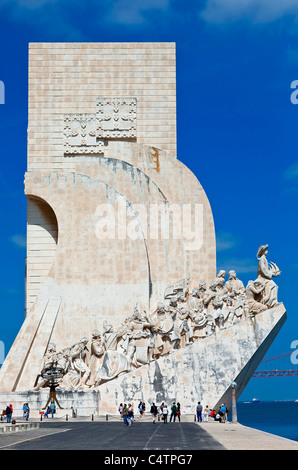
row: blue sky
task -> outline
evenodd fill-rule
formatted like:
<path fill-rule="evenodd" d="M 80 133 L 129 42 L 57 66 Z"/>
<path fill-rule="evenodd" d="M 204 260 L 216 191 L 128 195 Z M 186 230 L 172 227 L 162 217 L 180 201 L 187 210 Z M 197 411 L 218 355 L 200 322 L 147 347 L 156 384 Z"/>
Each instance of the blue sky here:
<path fill-rule="evenodd" d="M 177 124 L 178 158 L 194 172 L 205 189 L 213 210 L 217 235 L 217 268 L 234 269 L 245 284 L 256 276 L 256 252 L 260 244 L 269 243 L 269 259 L 277 263 L 282 272 L 278 280 L 279 298 L 287 307 L 288 319 L 268 352 L 267 357 L 291 352 L 291 342 L 298 339 L 297 284 L 298 274 L 298 251 L 296 245 L 298 238 L 298 157 L 297 152 L 298 106 L 291 102 L 291 82 L 298 79 L 298 2 L 294 0 L 161 0 L 94 0 L 75 2 L 70 0 L 0 0 L 0 79 L 5 83 L 5 105 L 0 105 L 0 207 L 1 223 L 0 240 L 1 254 L 0 287 L 1 324 L 0 335 L 7 353 L 24 320 L 24 292 L 26 213 L 26 199 L 23 193 L 23 182 L 26 165 L 28 42 L 63 42 L 70 41 L 115 42 L 156 42 L 169 41 L 177 43 Z M 261 399 L 298 399 L 298 378 L 251 379 L 241 398 L 249 399 L 256 395 Z"/>

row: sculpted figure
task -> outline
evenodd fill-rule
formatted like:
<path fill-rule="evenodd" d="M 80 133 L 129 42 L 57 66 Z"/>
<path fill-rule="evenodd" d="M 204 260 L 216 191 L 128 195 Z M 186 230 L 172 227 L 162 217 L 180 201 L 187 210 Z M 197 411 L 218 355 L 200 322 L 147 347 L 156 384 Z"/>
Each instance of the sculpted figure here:
<path fill-rule="evenodd" d="M 151 340 L 151 333 L 147 329 L 154 327 L 154 323 L 150 321 L 146 316 L 146 318 L 142 316 L 137 307 L 127 325 L 127 331 L 128 345 L 127 350 L 128 370 L 130 370 L 132 365 L 134 365 L 137 367 L 142 364 L 147 364 L 150 359 L 150 351 L 153 347 L 153 344 Z"/>
<path fill-rule="evenodd" d="M 56 345 L 53 343 L 49 343 L 49 345 L 43 359 L 43 364 L 41 373 L 38 376 L 36 380 L 35 385 L 33 389 L 34 391 L 38 391 L 41 388 L 47 386 L 48 380 L 43 378 L 42 377 L 42 373 L 46 371 L 48 369 L 50 369 L 55 366 L 57 362 L 57 358 Z"/>
<path fill-rule="evenodd" d="M 227 290 L 230 296 L 234 297 L 240 295 L 244 295 L 245 293 L 245 288 L 241 280 L 238 279 L 234 270 L 232 270 L 228 272 L 229 280 L 226 282 L 225 287 Z"/>
<path fill-rule="evenodd" d="M 175 324 L 175 329 L 180 338 L 180 347 L 184 347 L 190 344 L 190 339 L 192 336 L 192 332 L 189 325 L 188 320 L 189 317 L 190 319 L 190 312 L 184 307 L 178 309 L 178 313 L 177 318 Z"/>
<path fill-rule="evenodd" d="M 243 295 L 239 295 L 235 300 L 234 298 L 235 315 L 238 319 L 242 317 L 244 314 L 244 317 L 247 317 L 249 315 L 249 311 L 248 300 L 245 294 Z"/>
<path fill-rule="evenodd" d="M 193 333 L 193 338 L 196 340 L 205 336 L 204 326 L 205 327 L 207 323 L 207 313 L 205 308 L 204 307 L 203 303 L 200 303 L 197 309 L 193 312 L 191 312 L 192 327 Z"/>
<path fill-rule="evenodd" d="M 227 297 L 228 291 L 224 284 L 225 284 L 224 278 L 222 277 L 221 277 L 217 279 L 216 284 L 216 290 L 217 296 L 220 300 L 224 300 Z"/>
<path fill-rule="evenodd" d="M 261 293 L 262 293 L 265 287 L 262 283 L 260 279 L 259 278 L 254 281 L 249 281 L 247 286 L 246 288 L 246 292 L 250 313 L 253 314 L 258 313 L 267 309 L 268 307 L 259 301 Z"/>
<path fill-rule="evenodd" d="M 207 289 L 206 291 L 204 301 L 205 305 L 208 309 L 209 312 L 210 310 L 211 302 L 217 295 L 217 286 L 216 281 L 212 281 L 209 285 L 208 291 Z"/>
<path fill-rule="evenodd" d="M 207 288 L 206 283 L 205 281 L 201 281 L 199 284 L 198 289 L 198 295 L 200 299 L 204 302 L 205 297 Z"/>
<path fill-rule="evenodd" d="M 279 276 L 281 272 L 275 263 L 268 263 L 266 256 L 268 253 L 268 244 L 259 247 L 257 254 L 257 259 L 259 260 L 258 267 L 258 276 L 264 284 L 265 288 L 262 297 L 262 303 L 266 304 L 270 308 L 274 306 L 277 302 L 278 287 L 272 278 Z"/>
<path fill-rule="evenodd" d="M 169 301 L 168 308 L 171 314 L 172 318 L 175 318 L 176 312 L 177 314 L 178 305 L 177 301 L 177 297 L 172 297 Z"/>
<path fill-rule="evenodd" d="M 200 298 L 200 293 L 198 288 L 194 288 L 192 291 L 192 294 L 187 303 L 187 307 L 191 312 L 193 314 L 199 310 L 199 307 L 201 303 L 202 305 L 202 301 Z"/>
<path fill-rule="evenodd" d="M 224 327 L 223 326 L 224 320 L 223 310 L 222 312 L 223 306 L 223 300 L 221 300 L 218 296 L 214 296 L 216 297 L 212 298 L 212 311 L 211 313 L 215 322 L 218 322 L 220 328 Z"/>
<path fill-rule="evenodd" d="M 152 330 L 154 334 L 154 356 L 156 357 L 166 354 L 170 352 L 173 346 L 171 343 L 179 338 L 176 334 L 174 330 L 174 323 L 173 316 L 176 316 L 176 309 L 171 310 L 170 306 L 166 307 L 162 302 L 158 302 L 157 307 L 156 313 L 154 317 L 154 325 Z"/>
<path fill-rule="evenodd" d="M 99 370 L 102 365 L 102 361 L 105 350 L 102 341 L 101 333 L 97 330 L 93 330 L 92 335 L 90 353 L 91 353 L 91 357 L 89 365 L 90 371 L 90 377 L 88 382 L 92 385 L 96 384 L 100 378 L 98 374 Z"/>
<path fill-rule="evenodd" d="M 233 305 L 233 299 L 232 297 L 228 295 L 225 300 L 225 304 L 223 309 L 224 319 L 226 322 L 226 326 L 231 326 L 233 323 L 235 315 L 235 309 Z"/>
<path fill-rule="evenodd" d="M 88 339 L 89 338 L 83 337 L 79 342 L 72 346 L 69 350 L 70 370 L 67 375 L 67 378 L 71 386 L 75 387 L 88 385 L 86 384 L 90 374 L 90 370 L 88 366 L 89 358 L 89 352 L 87 347 Z"/>
<path fill-rule="evenodd" d="M 213 317 L 210 313 L 207 312 L 206 317 L 206 334 L 207 336 L 211 335 L 214 331 L 216 326 L 215 323 L 215 321 Z"/>
<path fill-rule="evenodd" d="M 94 385 L 100 385 L 100 383 L 111 380 L 120 374 L 128 370 L 128 366 L 126 356 L 118 351 L 117 352 L 117 348 L 119 340 L 126 332 L 125 326 L 121 326 L 119 330 L 114 331 L 113 326 L 104 322 L 104 332 L 103 334 L 104 342 L 103 346 L 104 352 L 102 363 L 97 372 L 97 381 Z"/>

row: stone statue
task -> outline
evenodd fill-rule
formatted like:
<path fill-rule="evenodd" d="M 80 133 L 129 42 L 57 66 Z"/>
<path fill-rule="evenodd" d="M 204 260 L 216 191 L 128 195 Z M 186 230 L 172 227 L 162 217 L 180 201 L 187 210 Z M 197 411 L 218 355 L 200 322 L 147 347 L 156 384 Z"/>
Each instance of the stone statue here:
<path fill-rule="evenodd" d="M 56 346 L 54 343 L 49 343 L 48 347 L 43 359 L 43 364 L 41 372 L 38 376 L 36 380 L 35 385 L 33 389 L 35 391 L 37 391 L 41 388 L 47 386 L 48 381 L 47 379 L 42 377 L 42 374 L 47 370 L 49 370 L 56 365 L 57 361 L 57 357 Z"/>
<path fill-rule="evenodd" d="M 153 317 L 154 325 L 152 329 L 154 336 L 154 351 L 153 353 L 156 358 L 161 355 L 161 356 L 167 354 L 172 350 L 173 346 L 171 343 L 180 338 L 176 334 L 174 330 L 174 319 L 172 318 L 176 316 L 176 310 L 170 307 L 171 306 L 166 307 L 162 302 L 158 302 L 155 316 Z"/>
<path fill-rule="evenodd" d="M 92 333 L 91 346 L 90 354 L 91 352 L 91 357 L 89 365 L 90 371 L 90 375 L 88 383 L 90 383 L 91 386 L 96 384 L 100 379 L 99 375 L 99 371 L 102 365 L 103 356 L 105 351 L 102 341 L 102 336 L 98 330 L 94 330 Z"/>
<path fill-rule="evenodd" d="M 264 290 L 265 289 L 265 285 L 263 285 L 261 280 L 258 278 L 254 281 L 249 281 L 247 286 L 246 289 L 246 294 L 250 313 L 253 314 L 259 313 L 267 309 L 267 305 L 264 304 L 260 302 L 260 296 Z"/>
<path fill-rule="evenodd" d="M 99 385 L 104 382 L 112 379 L 116 377 L 120 374 L 128 370 L 128 364 L 126 356 L 117 350 L 118 343 L 120 338 L 125 334 L 126 330 L 125 326 L 121 326 L 119 330 L 114 331 L 113 326 L 105 322 L 104 325 L 104 353 L 102 362 L 102 366 L 98 368 L 97 375 L 97 380 L 95 385 Z"/>
<path fill-rule="evenodd" d="M 277 297 L 278 287 L 272 278 L 279 276 L 281 272 L 275 263 L 268 263 L 266 256 L 268 253 L 268 244 L 262 245 L 259 248 L 256 256 L 259 261 L 258 264 L 258 276 L 265 285 L 265 287 L 262 298 L 262 302 L 270 308 L 277 304 Z"/>
<path fill-rule="evenodd" d="M 143 364 L 147 364 L 149 362 L 149 358 L 150 354 L 149 350 L 153 348 L 154 346 L 150 339 L 151 338 L 150 331 L 147 329 L 154 327 L 154 323 L 147 318 L 143 317 L 140 313 L 137 306 L 131 318 L 127 324 L 127 332 L 126 334 L 128 338 L 127 356 L 128 366 L 128 370 L 131 370 L 131 366 L 133 365 L 137 367 Z"/>
<path fill-rule="evenodd" d="M 70 367 L 71 371 L 69 371 L 71 378 L 69 376 L 71 384 L 77 387 L 82 386 L 86 386 L 90 374 L 90 370 L 88 366 L 89 358 L 89 352 L 87 346 L 88 338 L 84 337 L 81 340 L 70 348 L 69 353 Z"/>
<path fill-rule="evenodd" d="M 226 275 L 226 271 L 224 270 L 220 270 L 217 275 L 217 279 L 215 280 L 221 279 L 219 278 L 225 279 Z"/>
<path fill-rule="evenodd" d="M 178 312 L 177 318 L 175 324 L 175 330 L 178 335 L 179 335 L 180 339 L 180 347 L 184 347 L 190 344 L 190 339 L 192 335 L 192 330 L 191 332 L 190 326 L 188 322 L 188 318 L 190 318 L 190 313 L 188 309 L 184 307 L 180 307 L 179 309 L 178 307 Z"/>
<path fill-rule="evenodd" d="M 211 313 L 216 323 L 218 323 L 219 327 L 222 328 L 223 326 L 224 321 L 223 308 L 224 302 L 217 296 L 215 296 L 212 300 L 212 311 Z"/>
<path fill-rule="evenodd" d="M 207 313 L 205 308 L 203 302 L 200 302 L 197 309 L 196 309 L 190 314 L 192 322 L 193 337 L 195 341 L 199 338 L 205 337 L 206 333 L 204 328 L 207 324 Z"/>
<path fill-rule="evenodd" d="M 238 279 L 234 270 L 230 270 L 228 274 L 229 278 L 229 279 L 225 284 L 225 286 L 230 296 L 234 297 L 238 295 L 244 295 L 245 293 L 245 288 L 241 280 Z"/>
<path fill-rule="evenodd" d="M 242 281 L 238 279 L 234 270 L 229 270 L 227 283 L 225 281 L 226 271 L 220 270 L 215 280 L 207 286 L 205 281 L 200 281 L 198 287 L 194 287 L 190 296 L 188 278 L 178 282 L 166 289 L 164 297 L 168 300 L 168 304 L 159 301 L 151 319 L 146 312 L 142 315 L 137 304 L 132 315 L 125 318 L 124 322 L 114 331 L 113 325 L 104 322 L 102 335 L 99 330 L 92 330 L 90 345 L 90 354 L 87 346 L 88 338 L 84 337 L 70 348 L 65 348 L 57 352 L 55 343 L 50 343 L 43 359 L 42 369 L 36 380 L 33 391 L 37 391 L 48 385 L 47 371 L 54 369 L 59 372 L 60 388 L 96 387 L 125 373 L 175 351 L 214 333 L 217 329 L 228 328 L 236 323 L 273 307 L 277 302 L 277 286 L 272 278 L 279 276 L 280 271 L 276 264 L 267 262 L 268 245 L 261 245 L 257 253 L 258 265 L 258 276 L 256 280 L 249 281 L 245 289 Z"/>

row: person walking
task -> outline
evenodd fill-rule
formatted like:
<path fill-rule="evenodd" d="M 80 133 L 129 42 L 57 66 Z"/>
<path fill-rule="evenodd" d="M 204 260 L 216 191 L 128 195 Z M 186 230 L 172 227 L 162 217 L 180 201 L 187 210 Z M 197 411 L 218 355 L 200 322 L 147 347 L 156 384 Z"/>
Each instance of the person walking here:
<path fill-rule="evenodd" d="M 123 405 L 121 402 L 118 408 L 119 414 L 120 412 L 121 420 L 123 416 Z"/>
<path fill-rule="evenodd" d="M 202 422 L 202 412 L 203 408 L 200 402 L 199 401 L 196 407 L 197 420 L 198 422 Z"/>
<path fill-rule="evenodd" d="M 152 416 L 152 421 L 154 425 L 156 421 L 156 417 L 158 413 L 157 407 L 154 402 L 153 404 L 152 402 L 152 405 L 150 411 L 150 412 Z"/>
<path fill-rule="evenodd" d="M 166 404 L 165 404 L 163 408 L 163 416 L 164 424 L 167 423 L 168 413 L 168 408 Z"/>
<path fill-rule="evenodd" d="M 124 404 L 123 409 L 122 417 L 123 415 L 123 421 L 124 425 L 126 425 L 127 427 L 128 423 L 128 408 L 126 404 Z"/>
<path fill-rule="evenodd" d="M 23 419 L 26 419 L 27 409 L 27 405 L 25 402 L 23 405 Z"/>
<path fill-rule="evenodd" d="M 222 420 L 221 422 L 225 423 L 227 418 L 227 409 L 225 405 L 226 404 L 222 404 L 219 411 L 220 411 L 220 413 Z"/>
<path fill-rule="evenodd" d="M 25 418 L 27 422 L 29 419 L 30 410 L 29 405 L 28 403 L 25 404 L 26 407 Z"/>
<path fill-rule="evenodd" d="M 172 418 L 173 418 L 173 422 L 175 422 L 177 413 L 177 408 L 175 403 L 174 401 L 171 407 L 171 411 L 170 422 L 172 422 Z"/>
<path fill-rule="evenodd" d="M 177 406 L 177 417 L 179 421 L 180 424 L 181 410 L 180 404 L 178 401 Z"/>
<path fill-rule="evenodd" d="M 209 409 L 207 404 L 204 410 L 204 422 L 208 422 L 209 414 Z"/>
<path fill-rule="evenodd" d="M 54 416 L 55 411 L 56 413 L 56 409 L 54 401 L 52 403 L 51 401 L 50 407 L 50 411 L 52 414 L 52 419 Z"/>
<path fill-rule="evenodd" d="M 134 421 L 134 412 L 133 408 L 131 404 L 129 404 L 128 407 L 128 425 L 131 426 L 133 425 Z"/>

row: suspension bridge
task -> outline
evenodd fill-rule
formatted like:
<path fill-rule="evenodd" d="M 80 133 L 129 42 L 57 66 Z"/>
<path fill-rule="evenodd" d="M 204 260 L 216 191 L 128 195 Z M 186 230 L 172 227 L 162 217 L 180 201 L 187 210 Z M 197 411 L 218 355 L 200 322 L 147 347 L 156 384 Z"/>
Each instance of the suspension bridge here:
<path fill-rule="evenodd" d="M 293 350 L 292 352 L 286 353 L 269 358 L 263 360 L 251 378 L 283 377 L 289 377 L 298 376 L 298 364 L 295 364 L 296 360 L 296 355 L 294 361 L 291 357 L 293 354 Z"/>

